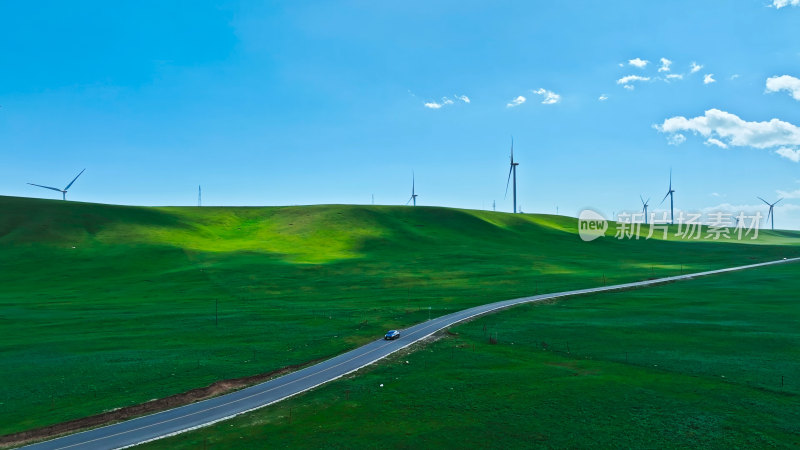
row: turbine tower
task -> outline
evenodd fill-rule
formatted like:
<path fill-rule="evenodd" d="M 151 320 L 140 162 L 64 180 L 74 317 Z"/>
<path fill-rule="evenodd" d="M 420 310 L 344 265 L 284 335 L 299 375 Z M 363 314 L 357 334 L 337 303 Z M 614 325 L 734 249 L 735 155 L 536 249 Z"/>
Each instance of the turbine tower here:
<path fill-rule="evenodd" d="M 516 168 L 520 164 L 514 161 L 513 152 L 513 138 L 512 136 L 511 143 L 510 164 L 510 168 L 508 177 L 506 190 L 504 198 L 508 197 L 507 196 L 508 188 L 512 178 L 513 173 L 513 213 L 517 213 L 517 203 Z"/>
<path fill-rule="evenodd" d="M 762 198 L 760 197 L 756 197 L 759 199 L 769 206 L 768 214 L 766 218 L 766 220 L 770 221 L 771 219 L 771 229 L 774 230 L 774 206 L 778 203 L 784 199 L 782 198 L 778 199 L 778 200 L 771 204 Z"/>
<path fill-rule="evenodd" d="M 662 201 L 659 205 L 663 204 L 667 197 L 671 198 L 670 199 L 670 216 L 671 224 L 674 224 L 674 210 L 673 195 L 675 191 L 672 187 L 671 178 L 672 170 L 670 169 L 669 187 L 668 191 Z"/>
<path fill-rule="evenodd" d="M 416 199 L 418 196 L 415 192 L 415 176 L 413 170 L 412 173 L 412 193 L 410 198 L 407 202 L 406 205 L 413 201 L 413 206 L 416 206 Z"/>
<path fill-rule="evenodd" d="M 62 193 L 62 200 L 66 200 L 66 195 L 69 189 L 78 178 L 85 170 L 85 168 L 63 189 L 64 190 L 53 187 L 40 185 L 32 183 L 27 183 L 27 184 L 52 190 L 57 191 Z"/>
<path fill-rule="evenodd" d="M 199 184 L 198 189 L 198 207 L 200 207 L 202 206 L 201 197 L 201 187 Z"/>
<path fill-rule="evenodd" d="M 648 222 L 648 208 L 650 199 L 649 197 L 647 201 L 644 201 L 642 196 L 640 194 L 640 199 L 642 203 L 643 207 L 643 208 L 645 223 L 646 225 Z"/>

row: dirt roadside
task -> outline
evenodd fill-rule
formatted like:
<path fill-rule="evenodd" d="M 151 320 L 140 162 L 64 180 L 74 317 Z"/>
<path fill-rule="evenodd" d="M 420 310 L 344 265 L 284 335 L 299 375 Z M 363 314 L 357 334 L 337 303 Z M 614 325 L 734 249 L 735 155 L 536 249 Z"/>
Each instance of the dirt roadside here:
<path fill-rule="evenodd" d="M 321 358 L 300 364 L 288 366 L 268 372 L 246 377 L 219 381 L 205 387 L 194 389 L 167 397 L 113 410 L 95 415 L 21 432 L 0 436 L 0 447 L 4 448 L 15 447 L 72 433 L 127 420 L 144 415 L 158 412 L 203 400 L 254 385 L 314 364 L 327 358 Z"/>

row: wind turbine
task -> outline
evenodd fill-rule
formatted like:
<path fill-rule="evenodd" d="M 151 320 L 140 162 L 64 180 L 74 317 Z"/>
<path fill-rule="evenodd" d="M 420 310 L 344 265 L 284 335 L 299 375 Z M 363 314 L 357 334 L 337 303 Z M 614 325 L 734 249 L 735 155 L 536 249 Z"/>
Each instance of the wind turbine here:
<path fill-rule="evenodd" d="M 784 199 L 782 198 L 778 199 L 777 201 L 771 204 L 762 198 L 760 197 L 756 197 L 759 199 L 769 206 L 768 214 L 766 218 L 769 221 L 771 218 L 771 229 L 774 230 L 774 206 L 778 203 Z"/>
<path fill-rule="evenodd" d="M 670 199 L 670 216 L 671 224 L 674 224 L 674 212 L 673 195 L 675 191 L 672 187 L 671 181 L 671 177 L 672 171 L 670 168 L 669 188 L 668 191 L 662 201 L 659 205 L 663 204 L 667 197 L 671 198 Z"/>
<path fill-rule="evenodd" d="M 202 199 L 201 195 L 202 193 L 200 184 L 198 187 L 198 207 L 201 207 L 202 205 Z"/>
<path fill-rule="evenodd" d="M 413 206 L 416 206 L 416 199 L 418 196 L 415 192 L 415 176 L 412 170 L 412 194 L 410 198 L 407 202 L 406 205 L 413 201 Z"/>
<path fill-rule="evenodd" d="M 504 198 L 507 198 L 508 187 L 512 177 L 513 172 L 513 212 L 516 213 L 517 211 L 516 203 L 517 205 L 516 186 L 516 167 L 520 163 L 515 162 L 513 156 L 513 138 L 512 136 L 511 144 L 510 165 L 510 169 L 508 177 L 506 190 Z"/>
<path fill-rule="evenodd" d="M 648 207 L 650 199 L 649 197 L 647 201 L 644 201 L 642 196 L 640 194 L 640 199 L 643 205 L 643 210 L 645 218 L 645 224 L 649 223 L 648 222 Z"/>
<path fill-rule="evenodd" d="M 27 183 L 27 184 L 52 190 L 57 191 L 62 193 L 62 199 L 66 201 L 66 193 L 67 193 L 69 189 L 78 178 L 85 170 L 85 168 L 63 189 L 64 190 L 53 187 L 40 185 L 32 183 Z"/>

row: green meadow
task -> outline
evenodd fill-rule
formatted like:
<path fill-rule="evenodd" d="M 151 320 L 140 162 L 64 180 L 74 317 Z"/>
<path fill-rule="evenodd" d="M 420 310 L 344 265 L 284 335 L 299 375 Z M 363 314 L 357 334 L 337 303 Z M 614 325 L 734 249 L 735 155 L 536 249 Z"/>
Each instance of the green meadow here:
<path fill-rule="evenodd" d="M 147 444 L 143 448 L 521 448 L 534 446 L 548 448 L 797 448 L 800 444 L 800 305 L 798 301 L 800 263 L 791 263 L 628 291 L 570 298 L 551 303 L 520 306 L 453 327 L 437 340 L 398 355 L 344 378 L 274 405 L 198 430 Z"/>
<path fill-rule="evenodd" d="M 233 208 L 145 208 L 0 197 L 0 380 L 0 435 L 79 418 L 204 386 L 215 381 L 257 374 L 334 355 L 381 336 L 386 329 L 403 327 L 462 308 L 514 297 L 652 278 L 796 256 L 800 256 L 799 233 L 762 231 L 757 241 L 616 240 L 610 235 L 586 244 L 577 237 L 577 220 L 561 216 L 523 215 L 429 207 L 357 206 L 328 205 L 320 206 Z M 493 347 L 493 351 L 512 351 L 504 344 Z M 430 348 L 449 345 L 447 340 Z M 590 313 L 579 320 L 593 320 Z"/>

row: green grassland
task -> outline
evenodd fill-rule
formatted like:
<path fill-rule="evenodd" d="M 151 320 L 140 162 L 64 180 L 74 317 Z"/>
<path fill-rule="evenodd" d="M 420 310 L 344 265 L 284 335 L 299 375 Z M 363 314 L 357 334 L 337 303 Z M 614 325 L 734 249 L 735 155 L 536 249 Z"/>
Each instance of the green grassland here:
<path fill-rule="evenodd" d="M 416 351 L 391 357 L 371 368 L 277 404 L 206 428 L 147 444 L 143 448 L 459 448 L 485 447 L 512 448 L 535 446 L 558 448 L 778 448 L 800 447 L 800 305 L 798 301 L 800 263 L 790 263 L 628 291 L 571 298 L 552 303 L 521 306 L 453 327 L 433 344 L 416 346 Z M 497 336 L 497 344 L 489 344 L 489 336 Z"/>
<path fill-rule="evenodd" d="M 698 241 L 618 240 L 610 236 L 586 243 L 577 238 L 577 220 L 561 216 L 521 215 L 440 208 L 338 205 L 258 208 L 144 208 L 0 197 L 0 386 L 0 435 L 82 417 L 200 387 L 219 380 L 256 374 L 337 354 L 380 336 L 387 328 L 404 327 L 461 308 L 508 298 L 657 277 L 800 255 L 797 232 L 762 232 L 757 241 L 727 242 Z"/>

